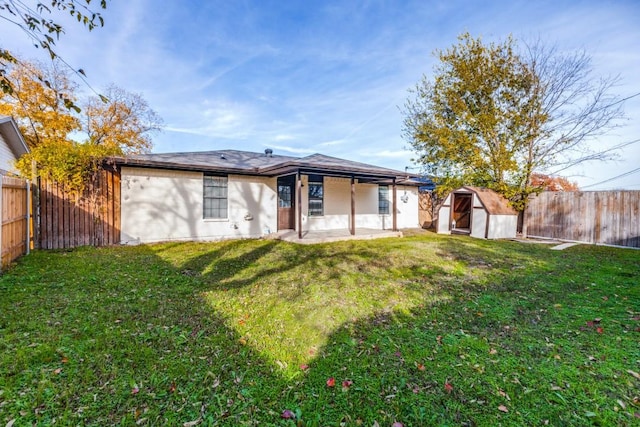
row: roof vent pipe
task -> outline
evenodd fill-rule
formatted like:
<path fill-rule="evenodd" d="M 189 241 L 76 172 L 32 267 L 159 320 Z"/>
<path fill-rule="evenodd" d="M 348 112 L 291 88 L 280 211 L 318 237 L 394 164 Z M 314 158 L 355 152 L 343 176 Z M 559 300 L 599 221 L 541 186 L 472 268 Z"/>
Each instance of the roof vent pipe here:
<path fill-rule="evenodd" d="M 272 157 L 273 151 L 272 149 L 268 148 L 263 152 L 265 152 L 265 156 L 268 157 Z"/>

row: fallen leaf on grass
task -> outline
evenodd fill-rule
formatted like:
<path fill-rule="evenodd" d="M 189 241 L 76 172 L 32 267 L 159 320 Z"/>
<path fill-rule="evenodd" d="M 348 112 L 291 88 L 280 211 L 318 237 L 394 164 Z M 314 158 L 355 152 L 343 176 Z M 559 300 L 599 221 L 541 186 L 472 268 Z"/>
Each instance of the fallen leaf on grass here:
<path fill-rule="evenodd" d="M 55 375 L 56 374 L 60 374 L 62 372 L 62 368 L 58 368 L 53 371 Z"/>
<path fill-rule="evenodd" d="M 500 405 L 499 407 L 498 405 L 498 410 L 502 412 L 507 413 L 509 412 L 508 408 L 504 405 Z"/>
<path fill-rule="evenodd" d="M 639 380 L 640 380 L 640 374 L 639 374 L 636 372 L 631 370 L 627 370 L 627 374 L 628 373 L 634 377 L 635 378 Z"/>
<path fill-rule="evenodd" d="M 326 384 L 329 387 L 334 387 L 335 385 L 335 378 L 333 377 L 331 377 L 327 379 Z"/>
<path fill-rule="evenodd" d="M 12 427 L 14 424 L 16 420 L 17 419 L 13 419 L 11 420 L 7 423 L 5 427 Z"/>
<path fill-rule="evenodd" d="M 295 418 L 295 414 L 292 411 L 287 409 L 288 410 L 284 410 L 281 415 L 281 418 L 286 419 L 293 419 Z"/>
<path fill-rule="evenodd" d="M 423 371 L 425 370 L 425 366 L 423 364 L 419 364 L 418 363 L 417 368 L 419 371 Z"/>
<path fill-rule="evenodd" d="M 494 355 L 497 354 L 497 350 L 493 348 L 491 348 L 489 352 L 490 355 Z"/>
<path fill-rule="evenodd" d="M 193 427 L 201 423 L 203 419 L 199 418 L 193 421 L 183 423 L 183 427 Z"/>

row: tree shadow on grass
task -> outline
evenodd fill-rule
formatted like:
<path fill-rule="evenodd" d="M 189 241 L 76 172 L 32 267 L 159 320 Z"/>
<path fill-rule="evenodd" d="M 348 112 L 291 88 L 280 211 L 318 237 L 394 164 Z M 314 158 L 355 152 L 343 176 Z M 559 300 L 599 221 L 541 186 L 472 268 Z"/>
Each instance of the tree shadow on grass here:
<path fill-rule="evenodd" d="M 67 254 L 36 252 L 0 279 L 5 286 L 0 287 L 0 311 L 5 313 L 2 325 L 2 355 L 0 359 L 0 423 L 15 420 L 15 425 L 60 423 L 64 424 L 105 425 L 122 424 L 180 425 L 185 422 L 197 421 L 204 424 L 247 425 L 258 419 L 279 421 L 279 415 L 272 411 L 287 384 L 261 356 L 244 343 L 194 290 L 193 281 L 160 258 L 147 246 L 133 248 L 83 249 Z M 102 253 L 101 262 L 92 265 L 89 259 L 98 251 Z M 100 276 L 100 282 L 93 284 L 84 279 L 89 276 Z"/>
<path fill-rule="evenodd" d="M 498 346 L 499 355 L 523 348 L 516 330 L 530 326 L 530 317 L 517 312 L 526 283 L 536 282 L 538 273 L 548 274 L 557 263 L 555 256 L 529 263 L 525 269 L 515 269 L 509 278 L 515 291 L 509 296 L 498 292 L 506 279 L 497 275 L 493 284 L 483 281 L 484 291 L 465 292 L 464 278 L 452 275 L 448 266 L 425 262 L 438 252 L 462 263 L 473 264 L 473 260 L 483 260 L 483 264 L 521 261 L 517 250 L 496 248 L 494 244 L 462 247 L 453 239 L 432 241 L 416 238 L 393 243 L 394 250 L 407 251 L 398 264 L 390 266 L 388 245 L 373 242 L 302 247 L 281 242 L 228 242 L 200 246 L 194 255 L 191 245 L 139 246 L 134 248 L 85 249 L 63 254 L 36 252 L 0 279 L 0 310 L 3 312 L 2 349 L 0 362 L 0 420 L 6 423 L 15 417 L 17 424 L 49 423 L 55 418 L 61 424 L 179 424 L 198 420 L 203 425 L 287 424 L 292 423 L 280 417 L 283 409 L 300 410 L 304 425 L 390 425 L 395 419 L 409 425 L 492 423 L 499 415 L 505 423 L 541 423 L 544 411 L 537 411 L 533 404 L 545 404 L 540 396 L 524 407 L 526 411 L 511 410 L 508 415 L 487 411 L 479 401 L 495 409 L 498 389 L 520 397 L 525 383 L 554 371 L 542 369 L 549 360 L 548 348 L 542 338 L 532 351 L 541 354 L 540 367 L 529 374 L 517 366 L 527 359 L 499 358 L 490 354 L 491 346 Z M 246 310 L 290 328 L 306 321 L 314 310 L 328 312 L 331 322 L 324 326 L 321 341 L 310 355 L 305 346 L 305 337 L 316 324 L 298 331 L 301 344 L 295 348 L 295 341 L 256 339 L 251 320 L 236 315 Z M 569 305 L 570 295 L 563 290 L 536 291 L 537 298 L 524 314 L 540 313 L 540 300 L 551 296 L 546 305 Z M 315 300 L 298 312 L 287 308 L 303 304 L 310 296 L 333 292 L 332 301 L 346 300 L 349 304 L 332 307 Z M 303 370 L 294 362 L 283 368 L 275 362 L 288 353 L 302 354 L 311 368 Z M 421 299 L 400 300 L 396 291 L 419 293 L 431 289 Z M 540 327 L 553 328 L 554 316 L 541 316 Z M 390 293 L 378 299 L 370 295 L 378 286 Z M 560 417 L 563 406 L 547 410 L 548 417 Z M 478 274 L 485 274 L 484 279 L 495 277 L 476 261 Z M 280 291 L 273 299 L 259 299 L 263 292 Z M 343 294 L 361 289 L 368 299 Z M 357 311 L 357 305 L 373 300 L 378 303 Z M 274 304 L 283 294 L 289 297 L 282 305 Z M 335 387 L 326 386 L 329 376 L 336 379 Z M 444 387 L 446 381 L 454 383 L 451 394 Z M 354 381 L 343 392 L 342 381 Z M 513 383 L 514 373 L 522 385 Z M 327 286 L 332 280 L 345 281 Z"/>

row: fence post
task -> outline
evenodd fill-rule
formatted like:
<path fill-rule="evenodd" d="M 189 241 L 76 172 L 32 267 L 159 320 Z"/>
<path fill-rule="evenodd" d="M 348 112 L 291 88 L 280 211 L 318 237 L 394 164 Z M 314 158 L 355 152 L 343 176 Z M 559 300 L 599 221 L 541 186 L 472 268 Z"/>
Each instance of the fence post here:
<path fill-rule="evenodd" d="M 26 192 L 26 204 L 27 208 L 26 217 L 26 240 L 25 244 L 26 246 L 25 251 L 27 255 L 30 253 L 31 228 L 32 208 L 31 191 L 31 187 L 30 180 L 25 180 Z"/>

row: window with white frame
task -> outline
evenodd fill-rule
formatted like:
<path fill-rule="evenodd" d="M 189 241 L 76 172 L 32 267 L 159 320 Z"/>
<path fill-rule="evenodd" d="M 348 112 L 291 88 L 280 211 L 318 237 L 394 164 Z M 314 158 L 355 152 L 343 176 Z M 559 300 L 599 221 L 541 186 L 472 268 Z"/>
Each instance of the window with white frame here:
<path fill-rule="evenodd" d="M 378 185 L 378 199 L 379 215 L 387 215 L 390 213 L 389 190 L 389 186 L 385 185 Z"/>
<path fill-rule="evenodd" d="M 319 175 L 309 175 L 309 179 L 308 186 L 309 189 L 308 194 L 309 201 L 308 216 L 322 216 L 324 213 L 324 193 L 323 176 Z"/>
<path fill-rule="evenodd" d="M 228 180 L 227 176 L 218 176 L 205 174 L 203 180 L 203 215 L 204 219 L 226 219 L 228 216 Z"/>

